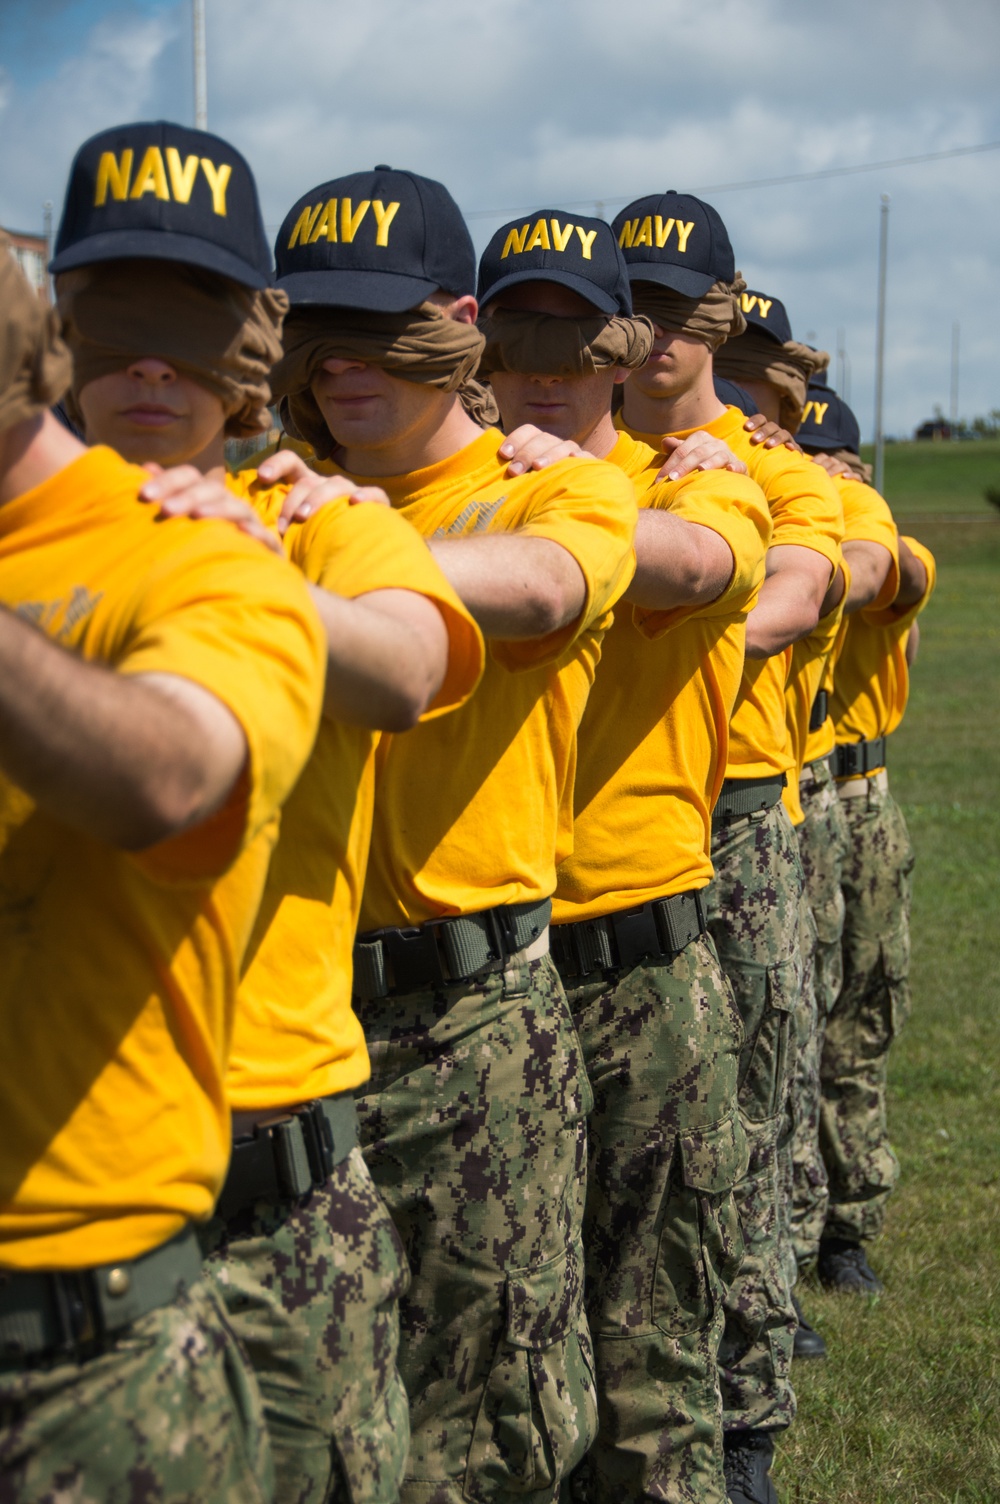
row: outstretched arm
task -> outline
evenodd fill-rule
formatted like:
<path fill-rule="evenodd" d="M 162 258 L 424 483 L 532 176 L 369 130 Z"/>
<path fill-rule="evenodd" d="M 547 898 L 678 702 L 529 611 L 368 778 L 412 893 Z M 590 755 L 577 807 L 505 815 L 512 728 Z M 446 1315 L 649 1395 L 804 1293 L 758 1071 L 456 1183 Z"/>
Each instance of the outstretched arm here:
<path fill-rule="evenodd" d="M 582 570 L 570 552 L 549 538 L 498 533 L 484 536 L 431 540 L 430 547 L 435 559 L 486 636 L 509 640 L 543 638 L 575 621 L 585 607 L 587 586 Z"/>
<path fill-rule="evenodd" d="M 722 594 L 732 576 L 735 561 L 730 547 L 720 535 L 712 529 L 683 519 L 661 510 L 648 508 L 640 510 L 635 539 L 636 572 L 624 598 L 645 609 L 662 610 L 684 605 L 708 603 Z"/>
<path fill-rule="evenodd" d="M 830 561 L 816 550 L 797 544 L 780 544 L 770 547 L 766 557 L 766 576 L 756 604 L 747 619 L 746 655 L 753 658 L 768 658 L 806 636 L 816 627 L 825 600 L 832 583 Z"/>

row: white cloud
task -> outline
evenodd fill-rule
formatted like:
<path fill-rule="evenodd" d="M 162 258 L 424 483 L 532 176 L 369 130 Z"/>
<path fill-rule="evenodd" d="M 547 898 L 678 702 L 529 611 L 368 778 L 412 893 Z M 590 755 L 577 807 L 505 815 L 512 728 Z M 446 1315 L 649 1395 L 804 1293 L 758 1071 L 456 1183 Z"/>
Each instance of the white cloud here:
<path fill-rule="evenodd" d="M 444 179 L 467 212 L 604 199 L 608 218 L 621 207 L 612 197 L 820 169 L 1000 138 L 994 59 L 1000 52 L 1000 9 L 993 0 L 843 0 L 820 11 L 794 0 L 717 0 L 711 8 L 670 0 L 495 0 L 487 7 L 454 0 L 209 0 L 209 123 L 243 150 L 258 173 L 266 221 L 275 227 L 297 196 L 324 179 L 387 160 Z M 742 268 L 751 281 L 785 300 L 797 333 L 811 331 L 831 350 L 843 327 L 853 366 L 852 396 L 864 429 L 870 428 L 878 193 L 892 192 L 887 413 L 891 427 L 905 433 L 947 395 L 951 320 L 963 322 L 963 410 L 970 413 L 1000 405 L 995 373 L 1000 314 L 983 294 L 1000 225 L 999 154 L 889 172 L 717 196 Z M 0 222 L 37 223 L 42 198 L 59 198 L 72 151 L 87 134 L 117 121 L 160 113 L 189 119 L 191 105 L 188 0 L 141 13 L 116 0 L 81 50 L 30 92 L 13 91 L 4 116 L 7 171 L 0 189 Z M 470 223 L 480 247 L 500 221 L 476 215 Z"/>

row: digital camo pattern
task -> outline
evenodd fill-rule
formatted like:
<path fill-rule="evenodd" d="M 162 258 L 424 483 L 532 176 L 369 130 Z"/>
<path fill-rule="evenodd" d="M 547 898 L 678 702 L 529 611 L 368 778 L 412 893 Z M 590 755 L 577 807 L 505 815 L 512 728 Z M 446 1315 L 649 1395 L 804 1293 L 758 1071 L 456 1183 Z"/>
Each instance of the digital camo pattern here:
<path fill-rule="evenodd" d="M 583 1306 L 582 1230 L 586 1160 L 586 1115 L 592 1103 L 576 1032 L 555 967 L 547 956 L 467 984 L 356 1004 L 372 1059 L 372 1080 L 358 1095 L 361 1140 L 367 1162 L 396 1223 L 412 1272 L 411 1289 L 401 1303 L 401 1370 L 411 1402 L 411 1444 L 403 1497 L 408 1504 L 533 1498 L 547 1504 L 586 1452 L 596 1429 L 593 1357 Z"/>
<path fill-rule="evenodd" d="M 258 1389 L 209 1283 L 200 1279 L 187 1293 L 132 1324 L 107 1350 L 82 1362 L 0 1373 L 0 1500 L 8 1504 L 189 1504 L 196 1500 L 224 1504 L 264 1504 L 272 1498 L 271 1464 Z"/>
<path fill-rule="evenodd" d="M 349 1504 L 392 1504 L 398 1497 L 406 1459 L 408 1427 L 406 1394 L 397 1370 L 399 1326 L 398 1301 L 407 1284 L 406 1266 L 392 1221 L 373 1184 L 358 1148 L 331 1172 L 327 1184 L 289 1210 L 286 1203 L 263 1199 L 225 1222 L 215 1218 L 207 1224 L 202 1241 L 208 1255 L 205 1266 L 252 1363 L 261 1392 L 274 1461 L 276 1504 L 317 1504 L 330 1498 Z"/>
<path fill-rule="evenodd" d="M 909 920 L 913 853 L 904 817 L 893 797 L 870 780 L 867 796 L 842 801 L 850 835 L 850 852 L 842 874 L 845 903 L 842 989 L 828 1020 L 821 1065 L 821 1147 L 828 1171 L 830 1200 L 825 1231 L 833 1236 L 857 1240 L 875 1237 L 882 1228 L 887 1200 L 898 1178 L 899 1165 L 889 1143 L 886 1120 L 886 1072 L 890 1046 L 909 1016 Z"/>
<path fill-rule="evenodd" d="M 743 1027 L 709 938 L 692 942 L 669 965 L 650 963 L 566 982 L 596 1103 L 589 1122 L 589 1165 L 584 1237 L 588 1317 L 596 1354 L 599 1428 L 596 1442 L 573 1478 L 573 1496 L 594 1504 L 653 1498 L 680 1504 L 721 1504 L 725 1499 L 721 1440 L 722 1414 L 717 1361 L 726 1292 L 741 1261 L 742 1242 L 732 1189 L 746 1171 L 746 1141 L 737 1110 L 737 1077 Z"/>
<path fill-rule="evenodd" d="M 790 1141 L 782 1167 L 789 1186 L 790 1239 L 797 1268 L 805 1268 L 815 1261 L 828 1207 L 828 1178 L 819 1143 L 820 1101 L 819 1071 L 826 1020 L 841 987 L 844 902 L 841 884 L 843 865 L 849 849 L 849 834 L 843 805 L 826 762 L 812 764 L 813 774 L 799 785 L 805 822 L 796 829 L 803 869 L 808 912 L 803 918 L 803 986 L 790 1100 Z"/>
<path fill-rule="evenodd" d="M 736 819 L 713 834 L 712 856 L 716 874 L 707 891 L 709 925 L 723 970 L 731 983 L 746 1034 L 739 1069 L 739 1107 L 749 1146 L 749 1171 L 735 1190 L 744 1244 L 744 1260 L 727 1298 L 725 1326 L 719 1356 L 725 1430 L 780 1429 L 792 1423 L 796 1405 L 789 1378 L 795 1322 L 783 1242 L 788 1223 L 780 1212 L 777 1161 L 778 1134 L 784 1118 L 793 1046 L 792 1017 L 800 998 L 802 977 L 800 939 L 803 878 L 795 832 L 781 803 L 769 810 Z"/>

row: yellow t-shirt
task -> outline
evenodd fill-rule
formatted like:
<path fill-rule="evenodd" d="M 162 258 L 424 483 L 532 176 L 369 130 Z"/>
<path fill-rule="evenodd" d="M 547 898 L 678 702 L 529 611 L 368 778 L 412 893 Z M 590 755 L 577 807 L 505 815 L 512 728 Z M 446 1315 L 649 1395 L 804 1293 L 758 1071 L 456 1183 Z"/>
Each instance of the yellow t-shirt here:
<path fill-rule="evenodd" d="M 843 626 L 836 659 L 832 708 L 837 744 L 847 744 L 891 734 L 901 723 L 908 699 L 909 673 L 905 655 L 906 643 L 912 623 L 928 603 L 936 582 L 935 558 L 925 546 L 911 537 L 903 539 L 926 566 L 928 586 L 919 601 L 907 608 L 869 606 L 852 615 Z"/>
<path fill-rule="evenodd" d="M 889 551 L 892 561 L 885 581 L 871 609 L 880 610 L 890 605 L 898 590 L 898 535 L 890 508 L 876 490 L 853 477 L 841 476 L 835 480 L 843 504 L 845 524 L 844 542 L 867 541 L 878 543 Z M 834 718 L 829 712 L 823 725 L 815 732 L 808 732 L 812 701 L 819 689 L 826 689 L 828 697 L 832 697 L 834 670 L 842 631 L 839 621 L 834 644 L 827 650 L 814 687 L 808 682 L 801 688 L 795 712 L 798 724 L 792 723 L 793 709 L 789 707 L 790 724 L 800 772 L 806 763 L 829 755 L 835 744 Z M 799 643 L 793 651 L 793 678 L 795 673 Z M 850 585 L 850 576 L 845 566 L 847 577 L 845 597 Z M 809 711 L 805 713 L 805 701 L 810 692 Z"/>
<path fill-rule="evenodd" d="M 816 695 L 828 673 L 832 684 L 832 668 L 836 644 L 844 613 L 844 604 L 851 581 L 850 565 L 843 558 L 840 565 L 844 575 L 844 589 L 840 600 L 833 609 L 820 619 L 812 633 L 792 645 L 789 672 L 785 693 L 787 723 L 795 765 L 782 792 L 782 802 L 794 826 L 802 824 L 805 818 L 799 791 L 799 777 L 805 764 L 807 744 L 827 741 L 826 725 L 817 732 L 810 733 L 809 724 Z M 829 737 L 828 753 L 833 746 L 832 723 L 828 715 Z M 813 756 L 826 755 L 817 751 Z"/>
<path fill-rule="evenodd" d="M 737 457 L 742 459 L 767 498 L 773 526 L 771 546 L 794 544 L 814 549 L 830 562 L 831 574 L 840 560 L 843 517 L 839 496 L 829 477 L 809 459 L 782 446 L 771 451 L 753 443 L 745 427 L 745 414 L 730 406 L 724 414 L 701 428 L 726 443 Z M 795 763 L 785 719 L 784 689 L 790 661 L 790 648 L 767 659 L 747 659 L 731 722 L 727 778 L 756 778 L 790 773 Z M 662 435 L 628 431 L 657 449 Z M 695 429 L 678 430 L 673 437 L 686 438 Z"/>
<path fill-rule="evenodd" d="M 601 665 L 580 726 L 576 782 L 573 852 L 560 866 L 552 918 L 564 924 L 610 913 L 660 897 L 705 886 L 711 879 L 711 811 L 721 787 L 727 757 L 729 720 L 742 676 L 746 617 L 759 591 L 772 524 L 761 488 L 747 477 L 720 472 L 696 472 L 676 482 L 654 484 L 664 456 L 622 433 L 608 459 L 633 479 L 641 507 L 658 508 L 717 532 L 732 550 L 735 568 L 725 590 L 713 603 L 656 611 L 621 605 L 603 643 Z"/>
<path fill-rule="evenodd" d="M 314 742 L 323 693 L 326 639 L 299 573 L 226 524 L 178 519 L 162 522 L 135 498 L 147 475 L 105 448 L 94 448 L 39 487 L 0 508 L 0 600 L 70 651 L 128 674 L 167 673 L 190 679 L 212 692 L 240 720 L 249 746 L 248 772 L 225 808 L 203 824 L 143 853 L 110 848 L 49 816 L 7 779 L 0 777 L 0 1002 L 4 1045 L 0 1055 L 0 1265 L 15 1268 L 74 1268 L 138 1256 L 212 1211 L 228 1162 L 230 1126 L 224 1083 L 239 969 L 259 904 L 277 828 L 277 809 L 294 784 Z"/>
<path fill-rule="evenodd" d="M 593 459 L 567 459 L 539 472 L 505 479 L 506 462 L 497 453 L 504 436 L 492 428 L 452 457 L 406 476 L 369 481 L 386 489 L 394 505 L 426 537 L 457 537 L 497 531 L 550 539 L 568 549 L 586 580 L 586 600 L 579 619 L 546 638 L 520 641 L 490 640 L 483 680 L 474 697 L 457 712 L 382 741 L 378 750 L 374 828 L 359 930 L 419 924 L 432 917 L 477 912 L 496 905 L 539 901 L 554 893 L 556 864 L 570 851 L 577 731 L 614 604 L 631 579 L 636 505 L 632 483 L 618 468 Z"/>
<path fill-rule="evenodd" d="M 281 827 L 242 980 L 226 1085 L 231 1105 L 236 1111 L 279 1107 L 354 1088 L 371 1074 L 363 1033 L 351 1006 L 352 956 L 372 824 L 375 750 L 378 732 L 323 717 L 312 757 L 283 810 Z M 480 682 L 485 651 L 480 631 L 436 564 L 424 539 L 397 513 L 377 504 L 353 505 L 341 498 L 324 506 L 303 524 L 293 524 L 284 539 L 290 557 L 309 581 L 348 599 L 387 588 L 411 589 L 435 602 L 449 633 L 449 661 L 445 679 L 425 720 L 463 705 Z M 244 471 L 229 479 L 230 489 L 250 502 L 269 525 L 276 521 L 289 487 L 256 485 L 253 472 Z"/>

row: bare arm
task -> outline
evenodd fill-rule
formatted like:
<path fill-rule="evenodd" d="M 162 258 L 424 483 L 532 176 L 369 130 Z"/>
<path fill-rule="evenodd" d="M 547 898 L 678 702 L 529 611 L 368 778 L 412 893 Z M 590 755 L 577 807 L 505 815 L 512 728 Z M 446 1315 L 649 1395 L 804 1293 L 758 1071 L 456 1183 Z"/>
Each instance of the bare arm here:
<path fill-rule="evenodd" d="M 437 562 L 486 636 L 510 640 L 543 638 L 577 620 L 586 602 L 586 583 L 582 570 L 568 550 L 548 538 L 499 533 L 486 536 L 431 540 L 430 547 Z"/>
<path fill-rule="evenodd" d="M 806 636 L 816 627 L 825 597 L 831 584 L 831 563 L 817 551 L 801 545 L 780 544 L 771 546 L 766 555 L 766 576 L 756 604 L 747 619 L 746 653 L 749 658 L 768 658 Z"/>
<path fill-rule="evenodd" d="M 77 658 L 6 610 L 0 609 L 0 768 L 51 816 L 111 846 L 126 850 L 144 849 L 202 821 L 223 805 L 245 765 L 247 748 L 243 730 L 231 712 L 211 693 L 187 679 L 166 674 L 128 676 Z"/>
<path fill-rule="evenodd" d="M 846 614 L 852 613 L 869 605 L 876 600 L 884 585 L 892 564 L 892 555 L 885 546 L 869 540 L 848 540 L 843 545 L 843 552 L 851 573 L 851 582 L 844 608 Z"/>
<path fill-rule="evenodd" d="M 729 583 L 735 566 L 732 551 L 723 538 L 711 528 L 686 521 L 661 510 L 647 508 L 640 510 L 635 539 L 637 569 L 624 598 L 645 609 L 661 610 L 683 605 L 707 603 L 718 598 Z"/>
<path fill-rule="evenodd" d="M 920 631 L 919 622 L 914 621 L 908 635 L 905 650 L 905 660 L 908 667 L 912 667 L 916 661 L 918 655 L 920 640 Z"/>
<path fill-rule="evenodd" d="M 926 566 L 909 547 L 901 537 L 899 547 L 900 587 L 893 604 L 898 611 L 902 612 L 917 604 L 926 592 L 928 583 Z"/>
<path fill-rule="evenodd" d="M 316 586 L 308 586 L 326 631 L 328 650 L 324 713 L 335 720 L 399 733 L 412 727 L 431 703 L 442 684 L 447 669 L 449 645 L 446 626 L 434 602 L 415 592 L 403 589 L 382 589 L 348 600 Z"/>

